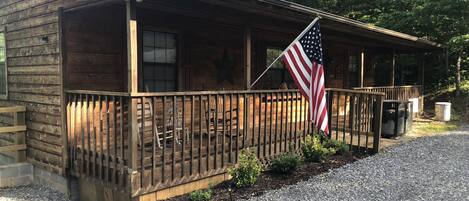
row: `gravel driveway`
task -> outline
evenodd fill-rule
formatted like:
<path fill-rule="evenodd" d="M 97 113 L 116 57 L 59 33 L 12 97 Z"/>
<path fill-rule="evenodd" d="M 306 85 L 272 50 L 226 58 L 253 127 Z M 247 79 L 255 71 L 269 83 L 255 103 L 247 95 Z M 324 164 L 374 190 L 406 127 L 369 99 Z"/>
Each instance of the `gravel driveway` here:
<path fill-rule="evenodd" d="M 260 197 L 255 197 L 250 200 L 447 200 L 469 200 L 469 127 L 465 126 L 462 130 L 453 132 L 440 136 L 420 138 L 389 149 L 381 153 L 342 167 L 312 178 L 310 180 L 277 190 L 270 191 Z"/>
<path fill-rule="evenodd" d="M 0 189 L 0 201 L 68 201 L 65 195 L 47 187 L 35 185 L 31 185 L 29 186 L 18 187 L 14 188 Z"/>

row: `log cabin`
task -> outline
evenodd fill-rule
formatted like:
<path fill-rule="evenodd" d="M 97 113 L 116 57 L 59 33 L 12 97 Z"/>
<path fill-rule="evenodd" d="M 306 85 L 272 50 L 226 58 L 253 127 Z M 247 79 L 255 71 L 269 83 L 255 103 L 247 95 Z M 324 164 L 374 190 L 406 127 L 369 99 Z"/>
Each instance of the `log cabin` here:
<path fill-rule="evenodd" d="M 282 63 L 275 63 L 273 67 L 253 88 L 248 87 L 298 34 L 316 17 L 320 16 L 326 75 L 327 97 L 331 137 L 349 143 L 353 149 L 375 152 L 379 149 L 382 103 L 383 99 L 418 100 L 419 109 L 423 108 L 422 94 L 424 81 L 425 53 L 441 51 L 441 45 L 421 38 L 374 26 L 283 0 L 2 0 L 0 5 L 0 102 L 2 106 L 17 105 L 26 106 L 27 146 L 27 160 L 35 166 L 38 179 L 67 192 L 72 188 L 79 188 L 79 200 L 157 200 L 189 192 L 228 179 L 227 168 L 235 165 L 240 149 L 252 149 L 264 163 L 281 153 L 297 148 L 306 135 L 314 132 L 315 128 L 307 122 L 308 104 L 296 89 Z M 415 63 L 396 64 L 400 55 L 413 56 Z M 3 125 L 12 122 L 12 116 L 0 116 Z M 11 137 L 0 137 L 0 145 L 11 143 Z"/>

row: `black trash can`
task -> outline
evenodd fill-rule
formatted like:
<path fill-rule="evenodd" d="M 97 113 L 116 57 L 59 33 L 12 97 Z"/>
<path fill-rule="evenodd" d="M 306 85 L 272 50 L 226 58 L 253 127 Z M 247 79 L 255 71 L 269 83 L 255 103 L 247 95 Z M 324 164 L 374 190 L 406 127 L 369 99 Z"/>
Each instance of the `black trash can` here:
<path fill-rule="evenodd" d="M 410 101 L 405 105 L 407 106 L 406 111 L 406 120 L 405 129 L 405 133 L 411 129 L 412 128 L 413 120 L 413 103 L 414 102 Z"/>
<path fill-rule="evenodd" d="M 404 134 L 410 127 L 412 123 L 412 111 L 409 107 L 410 101 L 385 100 L 383 103 L 383 107 L 382 130 L 382 136 L 391 138 L 400 136 Z"/>

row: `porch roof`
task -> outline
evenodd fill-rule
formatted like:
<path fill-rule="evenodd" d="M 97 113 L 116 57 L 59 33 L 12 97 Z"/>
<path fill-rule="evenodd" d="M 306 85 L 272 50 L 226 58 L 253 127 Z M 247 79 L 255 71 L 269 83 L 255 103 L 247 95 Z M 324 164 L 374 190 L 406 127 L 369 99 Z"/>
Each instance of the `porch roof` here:
<path fill-rule="evenodd" d="M 198 0 L 203 2 L 240 10 L 247 12 L 264 15 L 272 17 L 281 18 L 304 23 L 307 23 L 317 16 L 322 17 L 321 25 L 324 29 L 349 35 L 351 35 L 373 39 L 387 44 L 398 50 L 405 51 L 432 51 L 439 50 L 443 48 L 441 44 L 422 38 L 384 28 L 361 22 L 302 5 L 283 0 L 205 0 Z"/>

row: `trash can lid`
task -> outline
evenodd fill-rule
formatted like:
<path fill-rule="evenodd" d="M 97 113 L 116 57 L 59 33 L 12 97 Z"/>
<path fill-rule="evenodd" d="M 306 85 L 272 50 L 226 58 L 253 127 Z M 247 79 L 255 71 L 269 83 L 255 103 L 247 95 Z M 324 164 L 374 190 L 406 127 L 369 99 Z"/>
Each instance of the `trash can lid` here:
<path fill-rule="evenodd" d="M 435 105 L 442 105 L 449 106 L 452 104 L 449 102 L 436 102 Z"/>

